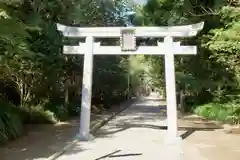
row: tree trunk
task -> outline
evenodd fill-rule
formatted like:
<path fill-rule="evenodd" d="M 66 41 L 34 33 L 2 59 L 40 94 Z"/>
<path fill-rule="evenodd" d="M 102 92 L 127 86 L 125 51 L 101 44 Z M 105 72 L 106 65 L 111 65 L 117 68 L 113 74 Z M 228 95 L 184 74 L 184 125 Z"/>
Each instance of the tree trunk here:
<path fill-rule="evenodd" d="M 183 113 L 185 112 L 184 106 L 185 108 L 184 99 L 184 91 L 182 90 L 180 90 L 180 96 L 179 94 L 180 98 L 180 103 L 179 101 L 180 108 L 180 112 Z"/>
<path fill-rule="evenodd" d="M 65 92 L 64 103 L 66 107 L 69 103 L 69 81 L 71 80 L 67 79 L 65 83 Z"/>

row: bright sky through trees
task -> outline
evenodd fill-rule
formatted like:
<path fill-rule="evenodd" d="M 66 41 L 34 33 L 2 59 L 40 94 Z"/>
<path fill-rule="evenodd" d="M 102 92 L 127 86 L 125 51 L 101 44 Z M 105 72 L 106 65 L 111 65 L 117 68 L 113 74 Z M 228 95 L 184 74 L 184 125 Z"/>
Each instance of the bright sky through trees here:
<path fill-rule="evenodd" d="M 148 0 L 134 0 L 134 2 L 136 2 L 138 4 L 143 4 Z"/>

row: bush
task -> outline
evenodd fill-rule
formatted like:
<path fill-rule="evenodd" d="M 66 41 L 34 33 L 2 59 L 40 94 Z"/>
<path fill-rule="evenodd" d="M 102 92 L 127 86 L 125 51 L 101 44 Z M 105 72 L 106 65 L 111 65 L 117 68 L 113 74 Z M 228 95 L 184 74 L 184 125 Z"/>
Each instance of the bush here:
<path fill-rule="evenodd" d="M 21 135 L 23 130 L 23 124 L 21 118 L 17 113 L 15 109 L 14 105 L 8 103 L 2 102 L 0 102 L 0 143 L 1 145 L 6 143 L 6 142 L 10 140 L 15 139 Z"/>
<path fill-rule="evenodd" d="M 44 108 L 45 110 L 49 110 L 50 112 L 54 113 L 55 117 L 59 120 L 67 120 L 69 117 L 69 113 L 68 108 L 63 105 L 64 104 L 58 104 L 58 105 L 51 103 L 49 103 L 45 105 Z"/>
<path fill-rule="evenodd" d="M 24 124 L 53 124 L 57 122 L 58 121 L 57 118 L 54 113 L 48 110 L 44 110 L 42 106 L 41 105 L 37 105 L 37 106 L 26 107 L 22 107 L 18 108 L 18 111 L 21 116 L 22 120 L 23 120 Z"/>
<path fill-rule="evenodd" d="M 240 119 L 240 105 L 236 103 L 230 102 L 224 104 L 216 103 L 210 103 L 203 105 L 197 106 L 194 111 L 196 114 L 207 118 L 211 120 L 215 120 L 230 123 L 239 123 Z"/>
<path fill-rule="evenodd" d="M 79 104 L 78 104 L 73 103 L 69 104 L 67 108 L 68 110 L 69 116 L 79 116 L 80 115 L 81 107 L 81 103 Z"/>
<path fill-rule="evenodd" d="M 51 112 L 47 110 L 44 110 L 41 106 L 21 107 L 17 107 L 12 104 L 5 102 L 1 102 L 0 100 L 0 145 L 2 145 L 6 143 L 10 140 L 16 139 L 17 138 L 22 135 L 23 129 L 23 125 L 26 124 L 43 124 L 50 123 L 52 124 L 57 122 L 55 115 Z"/>

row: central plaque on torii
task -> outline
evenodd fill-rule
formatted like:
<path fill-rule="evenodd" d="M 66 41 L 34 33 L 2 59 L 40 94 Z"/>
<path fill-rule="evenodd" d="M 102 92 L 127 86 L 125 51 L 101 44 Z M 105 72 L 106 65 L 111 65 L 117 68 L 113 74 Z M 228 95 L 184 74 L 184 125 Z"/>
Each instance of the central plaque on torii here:
<path fill-rule="evenodd" d="M 121 30 L 121 35 L 120 40 L 121 50 L 124 51 L 136 51 L 137 48 L 136 43 L 135 29 L 127 28 L 125 28 Z"/>

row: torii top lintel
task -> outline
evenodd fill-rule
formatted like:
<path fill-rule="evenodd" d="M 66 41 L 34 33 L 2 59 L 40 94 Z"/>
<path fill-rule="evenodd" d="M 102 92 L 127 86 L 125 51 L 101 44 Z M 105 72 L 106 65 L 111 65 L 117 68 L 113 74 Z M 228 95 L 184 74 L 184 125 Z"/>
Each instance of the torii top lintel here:
<path fill-rule="evenodd" d="M 57 26 L 58 30 L 62 32 L 65 37 L 85 37 L 89 36 L 98 37 L 120 37 L 121 35 L 121 30 L 127 28 L 136 30 L 135 31 L 135 36 L 138 37 L 163 37 L 167 36 L 178 37 L 190 37 L 195 36 L 198 32 L 202 30 L 204 25 L 204 22 L 200 22 L 195 24 L 178 26 L 174 26 L 154 27 L 85 27 L 74 27 L 66 26 L 61 24 L 57 24 Z"/>

